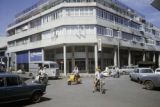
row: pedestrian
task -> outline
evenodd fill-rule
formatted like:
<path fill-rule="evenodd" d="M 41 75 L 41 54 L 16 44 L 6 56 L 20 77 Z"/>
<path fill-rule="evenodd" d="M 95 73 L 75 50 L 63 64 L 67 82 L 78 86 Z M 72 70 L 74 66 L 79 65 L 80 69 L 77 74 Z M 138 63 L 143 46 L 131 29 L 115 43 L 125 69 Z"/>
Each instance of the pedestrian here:
<path fill-rule="evenodd" d="M 76 64 L 73 70 L 73 73 L 75 77 L 75 79 L 77 82 L 79 78 L 80 78 L 78 66 Z"/>
<path fill-rule="evenodd" d="M 46 71 L 45 71 L 43 66 L 40 66 L 40 68 L 38 72 L 39 75 L 43 77 L 46 73 Z"/>
<path fill-rule="evenodd" d="M 97 68 L 96 69 L 94 80 L 94 88 L 93 92 L 95 92 L 97 89 L 97 87 L 100 81 L 101 76 L 100 72 L 100 68 L 99 67 Z"/>

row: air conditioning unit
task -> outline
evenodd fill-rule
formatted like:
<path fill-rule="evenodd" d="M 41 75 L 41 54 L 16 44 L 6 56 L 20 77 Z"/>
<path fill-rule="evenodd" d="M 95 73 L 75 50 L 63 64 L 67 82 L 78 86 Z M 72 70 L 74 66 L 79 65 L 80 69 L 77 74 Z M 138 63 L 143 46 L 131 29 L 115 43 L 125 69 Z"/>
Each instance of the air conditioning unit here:
<path fill-rule="evenodd" d="M 146 45 L 142 42 L 139 44 L 142 46 Z"/>
<path fill-rule="evenodd" d="M 28 25 L 26 25 L 21 29 L 23 30 L 27 30 L 28 29 Z"/>
<path fill-rule="evenodd" d="M 138 41 L 132 40 L 132 43 L 136 44 L 137 42 Z"/>

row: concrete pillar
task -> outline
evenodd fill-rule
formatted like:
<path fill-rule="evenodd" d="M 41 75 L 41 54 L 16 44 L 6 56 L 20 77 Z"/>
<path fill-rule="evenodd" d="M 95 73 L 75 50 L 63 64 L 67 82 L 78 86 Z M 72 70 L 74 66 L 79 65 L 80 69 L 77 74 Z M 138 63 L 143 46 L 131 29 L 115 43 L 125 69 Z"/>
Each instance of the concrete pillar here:
<path fill-rule="evenodd" d="M 153 60 L 154 64 L 156 59 L 155 58 L 155 53 L 153 53 Z"/>
<path fill-rule="evenodd" d="M 63 60 L 64 64 L 64 76 L 68 75 L 67 74 L 66 69 L 66 45 L 64 45 L 63 48 L 63 56 L 64 62 Z"/>
<path fill-rule="evenodd" d="M 128 66 L 131 66 L 131 52 L 132 51 L 128 50 Z"/>
<path fill-rule="evenodd" d="M 95 59 L 95 70 L 96 72 L 96 68 L 98 67 L 98 54 L 97 45 L 96 43 L 94 47 Z"/>
<path fill-rule="evenodd" d="M 114 53 L 114 66 L 117 66 L 117 50 L 115 48 Z"/>
<path fill-rule="evenodd" d="M 44 61 L 44 49 L 42 49 L 42 61 Z"/>
<path fill-rule="evenodd" d="M 9 61 L 9 56 L 10 56 L 8 52 L 7 55 L 7 71 L 9 71 L 9 66 L 10 68 L 9 64 L 10 60 Z M 3 62 L 3 61 L 2 60 L 2 62 Z"/>
<path fill-rule="evenodd" d="M 30 62 L 30 58 L 31 54 L 29 53 L 31 53 L 29 49 L 28 53 L 28 57 L 29 65 L 31 61 Z"/>
<path fill-rule="evenodd" d="M 85 66 L 86 64 L 85 69 L 86 73 L 89 73 L 89 66 L 88 62 L 89 64 L 88 59 L 88 47 L 86 45 L 85 50 L 86 55 L 85 62 Z"/>
<path fill-rule="evenodd" d="M 103 52 L 101 50 L 101 59 L 100 57 L 101 61 L 101 68 L 102 70 L 104 66 L 103 57 Z"/>
<path fill-rule="evenodd" d="M 75 47 L 73 45 L 72 50 L 72 57 L 71 55 L 72 59 L 72 68 L 70 69 L 74 70 L 73 69 L 75 65 L 75 56 L 74 55 L 75 51 Z M 71 71 L 71 72 L 72 72 L 73 71 Z"/>
<path fill-rule="evenodd" d="M 145 61 L 146 60 L 145 53 L 144 51 L 143 56 L 143 61 Z"/>
<path fill-rule="evenodd" d="M 17 53 L 15 53 L 15 71 L 17 71 Z"/>
<path fill-rule="evenodd" d="M 160 52 L 158 55 L 158 65 L 160 68 Z"/>

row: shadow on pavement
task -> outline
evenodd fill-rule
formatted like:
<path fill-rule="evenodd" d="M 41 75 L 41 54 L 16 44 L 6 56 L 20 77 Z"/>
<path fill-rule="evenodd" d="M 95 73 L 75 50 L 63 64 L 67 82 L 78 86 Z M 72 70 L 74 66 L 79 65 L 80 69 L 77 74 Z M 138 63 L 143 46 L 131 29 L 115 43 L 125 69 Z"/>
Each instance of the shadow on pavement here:
<path fill-rule="evenodd" d="M 37 103 L 32 103 L 29 101 L 18 101 L 20 102 L 16 102 L 7 104 L 0 104 L 0 107 L 24 107 L 29 105 L 33 105 Z M 40 103 L 51 100 L 51 98 L 42 97 L 40 102 L 38 103 Z"/>
<path fill-rule="evenodd" d="M 48 80 L 62 80 L 63 78 L 62 77 L 56 78 L 49 77 Z"/>

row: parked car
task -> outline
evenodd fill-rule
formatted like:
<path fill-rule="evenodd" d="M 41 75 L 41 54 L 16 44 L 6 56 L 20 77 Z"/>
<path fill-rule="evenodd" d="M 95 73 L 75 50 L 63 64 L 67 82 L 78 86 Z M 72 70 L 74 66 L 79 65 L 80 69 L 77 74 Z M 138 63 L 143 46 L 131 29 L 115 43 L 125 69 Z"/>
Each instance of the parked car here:
<path fill-rule="evenodd" d="M 125 66 L 120 69 L 119 70 L 120 74 L 127 75 L 125 74 L 129 74 L 134 71 L 135 68 L 137 68 L 137 66 Z"/>
<path fill-rule="evenodd" d="M 155 72 L 150 68 L 138 68 L 134 69 L 134 71 L 130 73 L 130 79 L 133 80 L 137 81 L 141 83 L 142 82 L 141 78 L 148 75 L 151 75 Z"/>
<path fill-rule="evenodd" d="M 151 90 L 155 88 L 156 87 L 160 87 L 160 74 L 151 74 L 153 75 L 149 75 L 142 77 L 142 80 L 144 87 L 145 88 L 149 90 Z"/>
<path fill-rule="evenodd" d="M 46 85 L 38 84 L 34 83 L 28 84 L 24 82 L 22 78 L 15 74 L 9 73 L 0 73 L 0 104 L 6 103 L 17 102 L 15 101 L 29 100 L 34 103 L 36 103 L 40 101 L 41 97 L 45 92 L 46 88 Z"/>
<path fill-rule="evenodd" d="M 110 76 L 114 77 L 115 78 L 119 78 L 120 77 L 119 68 L 115 66 L 111 66 L 109 67 L 110 71 Z"/>
<path fill-rule="evenodd" d="M 106 77 L 110 76 L 111 73 L 109 67 L 106 67 L 104 71 L 102 71 L 102 75 Z"/>
<path fill-rule="evenodd" d="M 160 68 L 158 68 L 155 70 L 155 74 L 160 74 Z"/>

